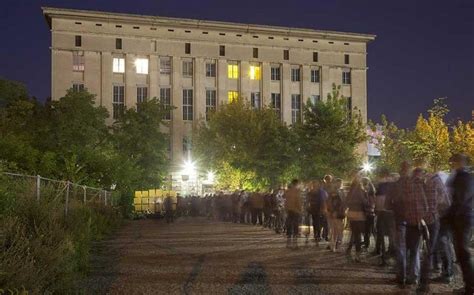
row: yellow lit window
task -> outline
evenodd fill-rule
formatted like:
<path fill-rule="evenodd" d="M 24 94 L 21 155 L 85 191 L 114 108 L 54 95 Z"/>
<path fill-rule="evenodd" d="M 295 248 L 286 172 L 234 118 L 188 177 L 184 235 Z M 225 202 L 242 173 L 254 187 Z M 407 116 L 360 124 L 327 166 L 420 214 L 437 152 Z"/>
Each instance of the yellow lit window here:
<path fill-rule="evenodd" d="M 236 91 L 228 91 L 228 99 L 229 103 L 236 101 L 238 98 L 238 92 Z"/>
<path fill-rule="evenodd" d="M 228 67 L 228 78 L 231 79 L 238 79 L 239 72 L 238 65 L 236 64 L 229 64 Z"/>
<path fill-rule="evenodd" d="M 251 80 L 260 80 L 261 77 L 260 66 L 250 66 L 250 71 L 249 75 Z"/>

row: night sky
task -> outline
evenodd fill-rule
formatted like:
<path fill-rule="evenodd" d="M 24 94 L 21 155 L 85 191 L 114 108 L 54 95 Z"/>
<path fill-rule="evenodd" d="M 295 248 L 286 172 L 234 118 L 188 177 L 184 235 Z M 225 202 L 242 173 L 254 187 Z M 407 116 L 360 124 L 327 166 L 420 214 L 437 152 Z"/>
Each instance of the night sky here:
<path fill-rule="evenodd" d="M 217 0 L 65 0 L 36 1 L 2 0 L 0 12 L 1 41 L 0 48 L 0 77 L 25 82 L 31 94 L 43 100 L 50 95 L 50 33 L 39 7 L 47 6 L 191 18 L 297 27 L 376 34 L 378 38 L 368 46 L 368 91 L 369 119 L 378 121 L 381 114 L 385 114 L 399 125 L 405 127 L 413 126 L 419 113 L 426 111 L 434 98 L 447 96 L 450 110 L 449 121 L 458 118 L 465 120 L 470 118 L 474 105 L 474 0 L 399 0 L 395 1 L 355 0 L 237 0 L 233 1 Z"/>

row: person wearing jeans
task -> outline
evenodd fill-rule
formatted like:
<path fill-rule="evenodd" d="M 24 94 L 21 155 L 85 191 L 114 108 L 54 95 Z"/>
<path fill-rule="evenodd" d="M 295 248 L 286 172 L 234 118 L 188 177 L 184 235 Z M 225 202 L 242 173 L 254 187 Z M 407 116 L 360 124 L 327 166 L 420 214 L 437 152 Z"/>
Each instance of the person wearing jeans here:
<path fill-rule="evenodd" d="M 362 186 L 361 179 L 360 175 L 356 175 L 353 180 L 346 200 L 346 206 L 348 209 L 347 216 L 349 220 L 352 233 L 351 240 L 350 248 L 353 242 L 356 248 L 356 254 L 355 261 L 360 263 L 361 243 L 361 235 L 363 234 L 365 227 L 365 222 L 366 216 L 364 210 L 368 203 L 367 197 L 367 193 Z M 350 249 L 348 253 L 350 255 Z"/>

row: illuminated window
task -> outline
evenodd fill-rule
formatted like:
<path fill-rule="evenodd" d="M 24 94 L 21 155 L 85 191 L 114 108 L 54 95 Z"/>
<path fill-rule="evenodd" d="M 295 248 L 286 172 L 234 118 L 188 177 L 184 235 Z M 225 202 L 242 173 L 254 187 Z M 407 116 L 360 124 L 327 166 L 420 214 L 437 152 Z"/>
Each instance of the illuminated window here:
<path fill-rule="evenodd" d="M 228 91 L 228 99 L 229 103 L 236 101 L 238 98 L 238 92 L 236 91 Z"/>
<path fill-rule="evenodd" d="M 251 104 L 252 108 L 259 109 L 261 108 L 261 105 L 260 92 L 252 92 L 251 95 Z"/>
<path fill-rule="evenodd" d="M 298 94 L 292 94 L 291 99 L 291 104 L 292 120 L 292 124 L 296 123 L 301 121 L 301 96 Z"/>
<path fill-rule="evenodd" d="M 160 101 L 163 106 L 166 110 L 166 111 L 163 117 L 164 120 L 171 120 L 171 90 L 168 86 L 168 88 L 160 88 Z"/>
<path fill-rule="evenodd" d="M 251 80 L 260 80 L 261 76 L 260 66 L 250 66 L 250 70 L 249 75 Z"/>
<path fill-rule="evenodd" d="M 171 57 L 160 57 L 160 74 L 168 75 L 171 74 Z"/>
<path fill-rule="evenodd" d="M 344 69 L 342 73 L 342 84 L 346 85 L 350 85 L 351 83 L 351 73 L 349 69 Z"/>
<path fill-rule="evenodd" d="M 123 58 L 113 58 L 113 72 L 116 73 L 124 73 L 125 71 L 125 59 Z"/>
<path fill-rule="evenodd" d="M 238 64 L 228 64 L 228 78 L 231 79 L 238 79 L 239 75 L 239 68 Z"/>
<path fill-rule="evenodd" d="M 136 73 L 139 74 L 148 74 L 148 59 L 144 58 L 137 58 L 135 61 Z"/>
<path fill-rule="evenodd" d="M 84 71 L 84 57 L 83 52 L 73 52 L 73 71 Z"/>

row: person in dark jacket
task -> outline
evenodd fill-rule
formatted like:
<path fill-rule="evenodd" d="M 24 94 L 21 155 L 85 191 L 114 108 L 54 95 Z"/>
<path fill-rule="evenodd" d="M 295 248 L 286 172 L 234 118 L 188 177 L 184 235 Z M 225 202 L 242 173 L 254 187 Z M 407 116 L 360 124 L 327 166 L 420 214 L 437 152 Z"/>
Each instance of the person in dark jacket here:
<path fill-rule="evenodd" d="M 472 233 L 473 219 L 473 207 L 474 181 L 472 176 L 466 171 L 467 157 L 462 154 L 455 154 L 450 159 L 451 168 L 454 170 L 454 176 L 449 184 L 452 194 L 452 205 L 448 213 L 448 217 L 452 227 L 453 238 L 457 259 L 461 266 L 465 286 L 464 290 L 464 294 L 474 294 L 474 283 L 473 262 L 470 252 L 469 245 Z"/>
<path fill-rule="evenodd" d="M 326 210 L 326 206 L 327 194 L 326 190 L 322 188 L 321 182 L 318 180 L 314 180 L 311 184 L 310 189 L 307 194 L 307 198 L 309 206 L 308 211 L 312 218 L 313 224 L 313 230 L 314 238 L 317 244 L 321 239 L 321 232 L 323 228 L 323 222 L 324 224 L 323 217 Z"/>

